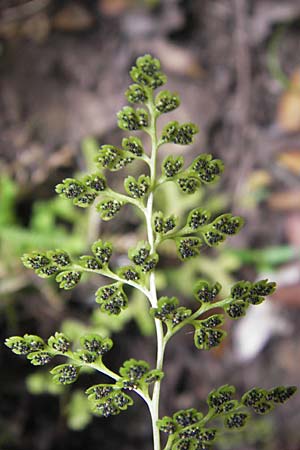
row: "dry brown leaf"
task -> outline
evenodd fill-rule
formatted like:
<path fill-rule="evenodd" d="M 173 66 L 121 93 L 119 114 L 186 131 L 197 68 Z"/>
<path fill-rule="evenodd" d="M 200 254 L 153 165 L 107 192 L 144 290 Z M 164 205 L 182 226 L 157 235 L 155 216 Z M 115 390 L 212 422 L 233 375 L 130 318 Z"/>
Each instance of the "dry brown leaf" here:
<path fill-rule="evenodd" d="M 9 40 L 10 39 L 14 39 L 18 37 L 19 33 L 19 27 L 17 23 L 15 22 L 10 22 L 6 23 L 0 24 L 0 37 L 2 37 Z"/>
<path fill-rule="evenodd" d="M 24 22 L 21 27 L 21 35 L 27 37 L 36 42 L 41 43 L 47 38 L 51 28 L 49 18 L 47 14 L 43 12 L 41 12 L 31 17 Z"/>
<path fill-rule="evenodd" d="M 292 173 L 296 175 L 300 175 L 300 150 L 290 150 L 282 153 L 278 156 L 277 160 L 280 165 L 288 170 Z"/>
<path fill-rule="evenodd" d="M 296 285 L 287 286 L 283 287 L 279 287 L 276 292 L 272 295 L 272 300 L 286 306 L 296 308 L 300 308 L 300 284 L 296 284 Z"/>
<path fill-rule="evenodd" d="M 152 45 L 153 51 L 158 58 L 164 61 L 164 67 L 165 71 L 172 72 L 177 75 L 187 75 L 193 78 L 197 78 L 203 76 L 204 72 L 203 68 L 200 65 L 197 60 L 196 54 L 186 48 L 177 46 L 166 40 L 161 39 L 157 40 L 153 40 Z"/>
<path fill-rule="evenodd" d="M 290 86 L 287 91 L 284 92 L 279 101 L 277 112 L 277 122 L 280 127 L 285 131 L 290 132 L 296 132 L 300 130 L 300 69 L 298 69 L 292 74 Z"/>
<path fill-rule="evenodd" d="M 111 17 L 117 16 L 124 12 L 130 7 L 133 5 L 133 0 L 99 0 L 98 5 L 99 5 L 99 9 L 102 14 L 108 16 L 113 16 Z"/>
<path fill-rule="evenodd" d="M 284 223 L 285 233 L 288 241 L 292 246 L 300 248 L 300 213 L 292 213 L 287 215 L 286 214 Z"/>
<path fill-rule="evenodd" d="M 253 171 L 252 171 L 248 178 L 248 180 L 247 184 L 250 191 L 252 192 L 270 185 L 272 181 L 272 179 L 270 175 L 267 171 L 263 170 L 255 170 Z"/>
<path fill-rule="evenodd" d="M 63 31 L 70 31 L 68 32 L 77 31 L 82 31 L 90 28 L 95 23 L 95 19 L 85 8 L 80 5 L 76 3 L 71 3 L 63 8 L 54 16 L 53 21 L 53 27 L 58 30 Z"/>
<path fill-rule="evenodd" d="M 284 211 L 295 210 L 299 210 L 300 208 L 300 190 L 294 190 L 292 191 L 287 191 L 275 193 L 270 196 L 268 200 L 268 205 L 271 209 L 275 210 Z"/>

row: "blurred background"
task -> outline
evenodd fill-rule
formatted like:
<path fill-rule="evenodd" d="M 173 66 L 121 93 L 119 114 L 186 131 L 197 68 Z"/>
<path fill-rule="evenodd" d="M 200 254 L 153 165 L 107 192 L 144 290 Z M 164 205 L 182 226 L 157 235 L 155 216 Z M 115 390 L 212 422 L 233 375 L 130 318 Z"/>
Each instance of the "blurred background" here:
<path fill-rule="evenodd" d="M 138 219 L 127 209 L 107 226 L 87 211 L 79 210 L 55 196 L 54 186 L 64 178 L 92 170 L 94 156 L 100 144 L 119 144 L 122 134 L 116 124 L 116 112 L 125 104 L 124 91 L 129 83 L 128 72 L 136 57 L 148 52 L 160 58 L 169 81 L 167 88 L 179 92 L 182 102 L 180 109 L 166 119 L 195 122 L 201 129 L 194 146 L 188 149 L 170 146 L 172 153 L 185 153 L 188 162 L 202 150 L 224 160 L 226 169 L 220 186 L 183 198 L 172 185 L 162 192 L 156 204 L 162 210 L 182 215 L 194 205 L 204 205 L 218 215 L 227 210 L 245 216 L 246 225 L 240 234 L 219 250 L 205 252 L 200 260 L 180 265 L 173 249 L 165 246 L 158 272 L 159 290 L 166 295 L 178 295 L 182 302 L 192 306 L 190 287 L 199 276 L 220 281 L 226 289 L 235 281 L 243 279 L 269 278 L 280 283 L 277 293 L 242 321 L 226 323 L 230 336 L 219 349 L 208 353 L 194 349 L 192 336 L 185 331 L 171 341 L 166 357 L 166 380 L 163 385 L 161 414 L 171 414 L 175 409 L 191 407 L 205 408 L 205 398 L 210 390 L 225 383 L 235 384 L 239 393 L 258 385 L 267 388 L 280 384 L 299 385 L 300 369 L 300 30 L 300 3 L 296 0 L 55 0 L 0 0 L 0 197 L 0 316 L 1 332 L 0 363 L 0 450 L 82 450 L 151 449 L 151 431 L 146 409 L 137 398 L 135 407 L 112 419 L 92 418 L 82 391 L 100 379 L 87 372 L 71 389 L 54 386 L 46 371 L 32 367 L 26 360 L 17 357 L 1 344 L 7 336 L 32 332 L 46 338 L 57 330 L 62 330 L 73 339 L 90 330 L 115 337 L 115 346 L 109 357 L 111 366 L 116 369 L 129 357 L 143 358 L 153 362 L 153 330 L 144 299 L 132 291 L 129 309 L 116 319 L 108 321 L 100 312 L 94 300 L 95 290 L 106 281 L 91 277 L 71 292 L 59 291 L 53 281 L 39 279 L 20 264 L 20 256 L 26 251 L 61 247 L 75 255 L 86 252 L 91 241 L 100 234 L 108 239 L 114 235 L 116 265 L 123 263 L 127 249 L 144 236 Z M 244 432 L 227 436 L 218 446 L 218 450 L 300 450 L 300 403 L 299 395 L 270 416 L 260 417 Z M 122 190 L 121 178 L 112 174 L 109 181 Z"/>

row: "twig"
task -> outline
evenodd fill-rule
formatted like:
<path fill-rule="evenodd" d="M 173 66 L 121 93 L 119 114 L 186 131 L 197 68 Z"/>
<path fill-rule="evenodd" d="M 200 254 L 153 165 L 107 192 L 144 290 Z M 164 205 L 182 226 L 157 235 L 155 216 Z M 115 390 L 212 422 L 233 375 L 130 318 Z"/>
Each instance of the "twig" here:
<path fill-rule="evenodd" d="M 248 40 L 248 29 L 247 4 L 247 0 L 233 0 L 236 23 L 235 34 L 236 73 L 237 81 L 236 102 L 235 133 L 233 138 L 234 142 L 234 149 L 238 152 L 243 152 L 240 165 L 238 172 L 238 178 L 236 181 L 234 197 L 240 192 L 241 185 L 244 181 L 245 176 L 251 164 L 251 153 L 247 144 L 247 138 L 248 134 L 247 129 L 249 127 L 250 115 L 251 87 L 251 63 Z M 236 153 L 234 157 L 236 161 Z"/>
<path fill-rule="evenodd" d="M 37 13 L 47 7 L 51 0 L 31 0 L 24 4 L 13 7 L 8 8 L 2 12 L 2 16 L 0 22 L 1 24 L 6 23 L 18 20 L 21 20 L 36 14 Z"/>

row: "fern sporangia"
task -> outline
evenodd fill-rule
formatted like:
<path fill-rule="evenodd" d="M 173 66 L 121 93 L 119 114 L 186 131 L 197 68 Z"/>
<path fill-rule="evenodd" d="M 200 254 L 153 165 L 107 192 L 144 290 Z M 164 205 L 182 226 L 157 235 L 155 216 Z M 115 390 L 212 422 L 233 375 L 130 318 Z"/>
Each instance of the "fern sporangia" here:
<path fill-rule="evenodd" d="M 159 60 L 148 55 L 138 58 L 130 73 L 133 83 L 126 92 L 127 101 L 139 107 L 126 106 L 117 115 L 119 127 L 129 133 L 118 147 L 111 145 L 101 145 L 96 158 L 98 172 L 89 174 L 80 179 L 66 178 L 56 188 L 56 192 L 83 209 L 94 204 L 101 218 L 106 221 L 113 219 L 127 203 L 138 210 L 145 223 L 145 240 L 138 243 L 128 251 L 129 264 L 115 269 L 110 263 L 114 245 L 100 239 L 92 244 L 90 253 L 75 259 L 62 249 L 44 252 L 34 251 L 23 256 L 23 264 L 42 278 L 54 277 L 62 289 L 74 289 L 84 273 L 100 274 L 110 281 L 96 291 L 96 300 L 103 314 L 114 315 L 122 314 L 129 302 L 127 286 L 138 289 L 149 302 L 149 311 L 155 323 L 157 342 L 157 365 L 151 368 L 147 361 L 131 359 L 124 362 L 118 373 L 111 370 L 105 365 L 105 356 L 113 344 L 112 340 L 96 334 L 82 335 L 79 348 L 62 333 L 56 333 L 45 342 L 40 336 L 28 335 L 7 338 L 6 344 L 14 353 L 26 356 L 33 365 L 43 365 L 54 362 L 56 357 L 65 358 L 67 362 L 54 366 L 51 371 L 55 383 L 71 384 L 76 381 L 82 368 L 88 367 L 107 376 L 107 384 L 92 385 L 86 391 L 93 413 L 105 417 L 118 414 L 133 404 L 132 393 L 136 393 L 146 402 L 151 416 L 154 450 L 162 450 L 160 432 L 168 436 L 163 450 L 209 450 L 223 429 L 239 430 L 245 426 L 251 414 L 265 414 L 292 397 L 296 387 L 280 387 L 265 389 L 254 388 L 245 393 L 241 399 L 234 399 L 235 387 L 228 385 L 220 387 L 208 394 L 206 413 L 192 408 L 176 412 L 160 419 L 159 412 L 161 381 L 164 376 L 163 368 L 165 348 L 170 339 L 185 326 L 193 326 L 196 349 L 209 350 L 218 346 L 227 335 L 223 327 L 225 317 L 237 319 L 245 315 L 250 305 L 260 305 L 275 289 L 275 283 L 264 280 L 254 282 L 241 281 L 232 286 L 229 296 L 222 296 L 222 287 L 217 281 L 213 283 L 198 279 L 191 293 L 195 299 L 195 309 L 188 309 L 175 297 L 158 297 L 156 281 L 156 268 L 159 263 L 160 245 L 167 240 L 173 241 L 179 258 L 182 262 L 200 255 L 204 247 L 215 247 L 237 233 L 243 225 L 243 218 L 228 213 L 215 217 L 206 209 L 195 207 L 184 217 L 166 216 L 163 212 L 153 209 L 156 190 L 164 183 L 173 182 L 184 195 L 192 194 L 201 186 L 217 183 L 224 169 L 222 161 L 202 152 L 186 167 L 183 156 L 168 155 L 162 158 L 161 171 L 158 166 L 158 152 L 163 152 L 166 144 L 190 145 L 198 131 L 198 127 L 192 123 L 169 122 L 158 136 L 157 123 L 160 116 L 176 109 L 180 103 L 179 95 L 163 89 L 155 96 L 154 91 L 164 85 L 168 79 L 161 69 Z M 104 172 L 121 170 L 136 160 L 144 163 L 146 171 L 137 177 L 129 176 L 124 180 L 124 193 L 117 192 L 109 187 Z M 150 137 L 152 149 L 146 150 L 141 139 L 130 134 L 135 131 L 142 131 Z"/>

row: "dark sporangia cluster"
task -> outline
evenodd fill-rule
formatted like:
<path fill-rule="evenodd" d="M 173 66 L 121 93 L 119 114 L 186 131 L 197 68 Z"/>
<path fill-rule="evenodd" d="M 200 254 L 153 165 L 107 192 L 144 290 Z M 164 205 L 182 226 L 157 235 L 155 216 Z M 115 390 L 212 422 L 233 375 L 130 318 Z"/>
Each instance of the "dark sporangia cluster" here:
<path fill-rule="evenodd" d="M 33 352 L 44 350 L 46 346 L 45 342 L 38 336 L 25 334 L 24 337 L 17 336 L 11 337 L 6 339 L 5 343 L 15 354 L 20 355 L 27 355 Z"/>
<path fill-rule="evenodd" d="M 107 186 L 105 177 L 101 174 L 92 174 L 84 177 L 84 183 L 88 188 L 97 193 L 99 193 L 105 190 Z"/>
<path fill-rule="evenodd" d="M 150 245 L 146 242 L 142 241 L 138 243 L 137 247 L 130 249 L 128 253 L 129 259 L 131 259 L 134 264 L 140 266 L 142 266 L 150 255 Z"/>
<path fill-rule="evenodd" d="M 222 161 L 218 159 L 213 159 L 212 155 L 208 154 L 202 154 L 194 160 L 191 166 L 191 170 L 197 174 L 201 182 L 206 183 L 204 184 L 216 182 L 219 178 L 224 169 L 224 166 Z"/>
<path fill-rule="evenodd" d="M 296 392 L 297 388 L 294 386 L 290 386 L 286 387 L 282 386 L 267 390 L 256 388 L 251 389 L 242 396 L 241 402 L 232 399 L 235 389 L 233 386 L 225 385 L 216 390 L 212 391 L 209 395 L 207 401 L 210 409 L 214 410 L 216 415 L 222 415 L 224 418 L 224 424 L 227 429 L 238 429 L 244 426 L 250 414 L 244 409 L 247 408 L 257 414 L 265 414 L 269 412 L 279 403 L 283 403 L 289 399 Z"/>
<path fill-rule="evenodd" d="M 163 372 L 155 369 L 151 370 L 149 365 L 146 361 L 140 360 L 131 359 L 126 361 L 125 361 L 119 371 L 122 378 L 117 384 L 121 387 L 125 389 L 131 390 L 146 387 L 151 384 L 163 378 Z"/>
<path fill-rule="evenodd" d="M 284 386 L 281 386 L 273 388 L 271 390 L 267 392 L 266 400 L 271 401 L 276 404 L 284 403 L 285 402 L 295 394 L 297 390 L 297 386 L 290 386 L 286 387 Z"/>
<path fill-rule="evenodd" d="M 53 263 L 58 265 L 60 267 L 58 268 L 63 268 L 67 266 L 71 263 L 71 259 L 68 253 L 62 250 L 57 250 L 53 251 L 49 251 L 47 252 L 47 256 Z"/>
<path fill-rule="evenodd" d="M 102 356 L 104 355 L 112 348 L 113 344 L 112 340 L 109 338 L 104 338 L 98 334 L 95 333 L 82 336 L 81 335 L 80 342 L 81 347 L 77 351 L 72 354 L 72 358 L 81 365 L 97 363 L 100 366 L 102 362 Z"/>
<path fill-rule="evenodd" d="M 141 108 L 135 109 L 129 106 L 125 106 L 119 111 L 117 115 L 118 119 L 118 126 L 122 129 L 128 131 L 135 131 L 140 130 L 147 127 L 149 123 L 149 119 L 147 111 Z"/>
<path fill-rule="evenodd" d="M 47 266 L 51 263 L 51 259 L 46 256 L 45 254 L 37 252 L 33 252 L 29 254 L 24 254 L 22 258 L 22 261 L 25 267 L 37 271 Z"/>
<path fill-rule="evenodd" d="M 211 223 L 212 227 L 216 230 L 224 234 L 228 235 L 232 235 L 237 234 L 240 230 L 244 223 L 242 218 L 238 216 L 234 217 L 230 214 L 227 213 L 220 216 Z"/>
<path fill-rule="evenodd" d="M 76 359 L 85 364 L 91 364 L 97 361 L 98 357 L 98 356 L 95 352 L 91 352 L 86 350 L 79 350 L 74 354 L 76 358 Z"/>
<path fill-rule="evenodd" d="M 29 254 L 23 254 L 22 260 L 25 267 L 35 270 L 36 274 L 43 278 L 48 278 L 54 276 L 60 287 L 67 290 L 73 288 L 79 283 L 82 273 L 74 270 L 64 270 L 72 264 L 70 257 L 66 252 L 59 250 L 42 253 L 40 252 L 33 252 Z"/>
<path fill-rule="evenodd" d="M 134 264 L 140 268 L 143 273 L 147 273 L 154 270 L 158 262 L 158 254 L 150 254 L 150 245 L 146 242 L 142 241 L 138 243 L 137 247 L 130 249 L 128 253 L 129 258 Z"/>
<path fill-rule="evenodd" d="M 162 91 L 156 96 L 155 101 L 155 106 L 156 110 L 160 113 L 167 113 L 172 111 L 177 108 L 180 104 L 180 100 L 178 95 L 167 90 L 163 90 L 165 91 Z"/>
<path fill-rule="evenodd" d="M 67 199 L 71 199 L 76 206 L 85 207 L 91 205 L 99 194 L 104 191 L 107 187 L 106 178 L 101 174 L 92 174 L 85 177 L 81 180 L 70 178 L 66 179 L 61 183 L 56 186 L 56 192 L 62 197 Z"/>
<path fill-rule="evenodd" d="M 24 337 L 16 336 L 6 339 L 5 343 L 15 354 L 27 356 L 33 365 L 44 365 L 48 363 L 51 359 L 51 354 L 47 351 L 47 347 L 44 341 L 38 336 L 25 334 Z"/>
<path fill-rule="evenodd" d="M 48 340 L 48 346 L 53 350 L 58 353 L 62 353 L 64 354 L 68 352 L 70 348 L 71 343 L 69 339 L 62 333 L 56 332 L 54 336 L 51 336 Z"/>
<path fill-rule="evenodd" d="M 242 403 L 246 406 L 251 409 L 258 414 L 265 414 L 271 411 L 276 405 L 284 403 L 293 396 L 297 389 L 295 386 L 280 386 L 267 390 L 258 388 L 254 388 L 244 394 L 242 398 Z"/>
<path fill-rule="evenodd" d="M 164 128 L 162 132 L 161 141 L 160 140 L 161 145 L 167 143 L 172 143 L 182 145 L 188 145 L 192 144 L 194 137 L 199 131 L 198 127 L 192 123 L 185 123 L 181 125 L 176 121 L 172 121 L 167 124 Z"/>
<path fill-rule="evenodd" d="M 196 409 L 192 408 L 191 409 L 181 410 L 175 413 L 172 417 L 166 416 L 158 421 L 158 426 L 160 430 L 170 435 L 182 429 L 193 425 L 200 422 L 204 415 L 196 410 Z"/>
<path fill-rule="evenodd" d="M 136 137 L 131 136 L 122 140 L 122 146 L 124 151 L 128 152 L 136 157 L 141 157 L 144 153 L 143 145 L 141 140 L 140 139 Z"/>
<path fill-rule="evenodd" d="M 225 307 L 225 310 L 230 318 L 235 319 L 237 319 L 242 317 L 245 315 L 249 305 L 248 303 L 242 300 L 237 300 Z"/>
<path fill-rule="evenodd" d="M 141 269 L 143 273 L 148 273 L 154 270 L 158 262 L 158 255 L 156 254 L 152 255 L 150 255 L 147 259 L 142 265 Z"/>
<path fill-rule="evenodd" d="M 198 231 L 209 221 L 211 214 L 210 212 L 202 208 L 197 208 L 190 211 L 190 212 L 187 219 L 186 226 L 183 228 L 188 232 L 193 232 Z"/>
<path fill-rule="evenodd" d="M 224 316 L 221 314 L 215 314 L 205 319 L 200 320 L 197 322 L 201 322 L 201 326 L 205 327 L 206 328 L 214 328 L 223 325 L 224 321 Z"/>
<path fill-rule="evenodd" d="M 163 160 L 162 167 L 162 175 L 169 179 L 172 178 L 180 172 L 184 164 L 184 160 L 182 156 L 176 157 L 169 155 Z"/>
<path fill-rule="evenodd" d="M 130 103 L 144 103 L 148 100 L 148 96 L 146 91 L 141 85 L 135 84 L 131 84 L 125 93 L 125 95 L 127 99 Z"/>
<path fill-rule="evenodd" d="M 112 348 L 113 344 L 112 340 L 108 338 L 104 338 L 97 334 L 86 335 L 81 337 L 80 340 L 81 348 L 76 352 L 74 354 L 75 359 L 81 363 L 91 364 L 97 361 L 99 364 L 100 358 Z"/>
<path fill-rule="evenodd" d="M 201 234 L 207 245 L 212 246 L 217 245 L 225 240 L 227 236 L 231 236 L 237 234 L 240 230 L 244 222 L 242 218 L 238 216 L 233 216 L 230 214 L 223 214 L 215 219 L 214 221 L 204 226 L 200 230 Z"/>
<path fill-rule="evenodd" d="M 86 390 L 86 393 L 91 404 L 91 408 L 94 414 L 104 417 L 108 417 L 112 415 L 118 415 L 122 410 L 126 410 L 129 406 L 133 405 L 133 401 L 131 397 L 124 393 L 123 390 L 115 385 L 109 384 L 98 384 L 100 385 L 95 385 Z"/>
<path fill-rule="evenodd" d="M 206 428 L 205 424 L 205 420 L 202 413 L 199 412 L 195 409 L 189 409 L 185 410 L 181 410 L 177 412 L 171 417 L 166 416 L 157 422 L 160 430 L 169 436 L 168 442 L 171 442 L 171 448 L 175 450 L 210 449 L 217 436 L 217 430 L 213 428 Z"/>
<path fill-rule="evenodd" d="M 153 219 L 153 227 L 156 234 L 161 235 L 165 235 L 176 228 L 178 220 L 177 219 L 174 215 L 169 216 L 165 217 L 163 213 L 159 211 L 154 214 Z"/>
<path fill-rule="evenodd" d="M 211 316 L 206 319 L 199 320 L 195 320 L 191 323 L 195 327 L 194 340 L 195 345 L 198 349 L 209 350 L 219 345 L 226 336 L 226 331 L 217 328 L 224 324 L 224 316 L 220 314 L 216 314 Z"/>
<path fill-rule="evenodd" d="M 45 365 L 51 361 L 52 360 L 52 356 L 49 352 L 45 351 L 37 351 L 39 352 L 34 352 L 27 355 L 28 361 L 29 359 L 31 363 L 36 366 L 41 366 Z"/>
<path fill-rule="evenodd" d="M 204 232 L 203 235 L 205 241 L 207 245 L 212 246 L 216 246 L 225 241 L 226 237 L 225 235 L 220 232 L 213 231 L 209 229 L 209 230 Z"/>
<path fill-rule="evenodd" d="M 109 242 L 105 242 L 101 240 L 97 240 L 99 241 L 95 241 L 92 245 L 92 251 L 95 256 L 102 266 L 107 265 L 112 255 L 112 244 Z"/>
<path fill-rule="evenodd" d="M 86 255 L 80 257 L 80 264 L 87 269 L 92 270 L 100 270 L 106 268 L 112 255 L 112 245 L 110 242 L 106 242 L 99 240 L 93 243 L 91 248 L 94 256 Z"/>
<path fill-rule="evenodd" d="M 232 398 L 235 393 L 235 387 L 230 385 L 223 385 L 217 389 L 210 392 L 207 399 L 207 402 L 210 409 L 214 410 L 215 414 L 222 414 L 225 412 L 231 411 L 236 405 L 232 402 Z M 228 405 L 228 407 L 225 406 Z"/>
<path fill-rule="evenodd" d="M 72 261 L 70 257 L 66 252 L 59 250 L 42 253 L 34 252 L 30 254 L 25 254 L 22 259 L 25 266 L 34 269 L 37 274 L 43 278 L 47 278 L 55 275 L 60 287 L 67 290 L 75 287 L 81 279 L 82 271 L 78 265 L 87 270 L 100 270 L 105 271 L 109 262 L 112 252 L 112 247 L 111 243 L 99 240 L 93 243 L 92 248 L 93 255 L 87 255 L 81 256 L 76 264 Z M 74 271 L 73 267 L 77 267 Z"/>
<path fill-rule="evenodd" d="M 99 270 L 103 267 L 99 261 L 94 257 L 89 255 L 85 255 L 80 257 L 80 265 L 81 263 L 83 267 L 89 270 Z"/>
<path fill-rule="evenodd" d="M 162 164 L 162 175 L 161 182 L 174 179 L 182 192 L 186 194 L 192 194 L 199 188 L 202 183 L 207 184 L 215 183 L 219 178 L 224 169 L 222 161 L 218 159 L 213 159 L 211 154 L 202 154 L 194 160 L 190 166 L 184 170 L 183 169 L 184 160 L 181 156 L 177 157 L 169 156 L 165 158 Z M 174 134 L 178 128 L 177 122 L 171 122 L 164 128 L 163 133 L 162 141 L 166 140 L 166 142 L 172 142 L 168 136 Z M 227 234 L 224 230 L 223 233 Z"/>
<path fill-rule="evenodd" d="M 50 372 L 53 376 L 53 381 L 59 384 L 64 384 L 66 385 L 74 383 L 77 379 L 79 374 L 80 368 L 80 366 L 77 366 L 73 364 L 62 364 L 58 366 L 57 366 L 50 371 Z"/>
<path fill-rule="evenodd" d="M 127 281 L 131 281 L 136 282 L 140 280 L 141 278 L 141 274 L 140 269 L 135 266 L 126 266 L 119 268 L 117 274 L 122 278 Z"/>
<path fill-rule="evenodd" d="M 180 176 L 180 177 L 176 179 L 176 181 L 179 187 L 184 194 L 193 194 L 199 188 L 200 184 L 198 179 L 191 175 L 184 173 Z"/>
<path fill-rule="evenodd" d="M 45 342 L 38 336 L 34 335 L 27 335 L 27 334 L 22 337 L 16 336 L 7 339 L 5 343 L 15 354 L 22 355 L 26 355 L 27 357 L 33 365 L 39 365 L 39 366 L 47 364 L 52 358 L 51 354 L 47 350 Z"/>
<path fill-rule="evenodd" d="M 266 298 L 261 294 L 271 294 L 275 289 L 275 283 L 268 282 L 268 280 L 262 280 L 254 283 L 244 281 L 236 283 L 232 288 L 230 296 L 220 301 L 219 307 L 223 308 L 230 318 L 235 319 L 243 316 L 254 297 L 255 301 L 251 304 L 259 304 Z M 223 324 L 224 320 L 223 315 L 213 315 L 205 319 L 201 318 L 190 322 L 195 327 L 194 342 L 197 348 L 208 350 L 219 345 L 226 336 L 226 331 L 216 328 Z M 211 284 L 204 280 L 199 280 L 194 287 L 193 291 L 196 299 L 200 304 L 200 312 L 201 310 L 201 305 L 205 306 L 214 303 L 221 290 L 222 286 L 218 283 Z M 257 297 L 259 292 L 261 295 Z"/>
<path fill-rule="evenodd" d="M 55 250 L 57 251 L 39 252 L 33 252 L 28 254 L 24 254 L 22 258 L 21 258 L 23 263 L 26 268 L 33 269 L 40 277 L 46 278 L 51 276 L 57 273 L 71 264 L 71 260 L 69 255 L 65 252 L 61 250 Z"/>
<path fill-rule="evenodd" d="M 97 210 L 100 214 L 101 218 L 106 221 L 110 220 L 116 216 L 116 215 L 120 210 L 123 205 L 124 204 L 115 199 L 112 199 L 108 200 L 104 200 L 97 204 Z"/>
<path fill-rule="evenodd" d="M 28 360 L 34 365 L 42 366 L 48 363 L 56 356 L 64 356 L 75 362 L 75 364 L 71 363 L 63 364 L 56 367 L 49 372 L 53 375 L 53 379 L 56 383 L 69 384 L 77 380 L 80 368 L 84 365 L 95 363 L 101 364 L 103 355 L 110 350 L 113 344 L 110 338 L 104 338 L 97 334 L 93 334 L 85 335 L 80 338 L 80 343 L 81 347 L 74 353 L 71 348 L 71 341 L 62 333 L 56 332 L 54 336 L 50 336 L 47 345 L 39 336 L 31 335 L 24 335 L 24 337 L 16 336 L 7 339 L 5 343 L 14 353 L 27 356 Z"/>
<path fill-rule="evenodd" d="M 127 177 L 124 182 L 124 186 L 126 191 L 130 196 L 134 198 L 141 199 L 145 197 L 148 194 L 150 187 L 151 182 L 149 177 L 144 175 L 141 175 L 137 180 L 132 176 Z"/>
<path fill-rule="evenodd" d="M 142 141 L 138 137 L 130 136 L 122 139 L 122 149 L 112 145 L 102 145 L 98 151 L 95 161 L 97 165 L 100 169 L 108 169 L 111 171 L 117 171 L 122 169 L 126 166 L 131 163 L 136 159 L 143 159 L 144 151 Z"/>
<path fill-rule="evenodd" d="M 264 301 L 266 296 L 271 295 L 275 291 L 276 287 L 276 283 L 270 282 L 266 279 L 252 283 L 248 281 L 241 281 L 237 283 L 231 288 L 231 292 L 230 297 L 233 300 L 224 308 L 229 317 L 233 319 L 237 319 L 245 315 L 249 305 L 259 305 Z"/>
<path fill-rule="evenodd" d="M 179 306 L 179 300 L 175 297 L 161 297 L 158 301 L 158 308 L 151 308 L 150 312 L 152 316 L 166 323 L 169 328 L 173 328 L 187 318 L 192 314 L 191 310 L 185 307 Z"/>
<path fill-rule="evenodd" d="M 234 386 L 228 385 L 224 385 L 213 391 L 208 395 L 207 402 L 209 410 L 206 416 L 194 409 L 182 410 L 175 413 L 172 417 L 166 416 L 159 420 L 157 424 L 160 430 L 168 435 L 168 442 L 171 449 L 209 449 L 211 445 L 217 437 L 219 430 L 207 427 L 208 422 L 218 417 L 223 420 L 224 427 L 229 430 L 238 430 L 244 427 L 249 417 L 247 407 L 260 414 L 264 414 L 270 410 L 266 408 L 265 403 L 270 402 L 276 403 L 276 399 L 280 398 L 279 402 L 283 403 L 287 400 L 295 393 L 296 389 L 294 386 L 288 387 L 278 387 L 268 391 L 255 388 L 245 393 L 241 401 L 232 399 L 235 392 Z"/>
<path fill-rule="evenodd" d="M 104 286 L 98 289 L 96 293 L 96 302 L 100 304 L 100 308 L 102 312 L 107 313 L 113 315 L 117 315 L 128 306 L 128 299 L 126 295 L 123 290 L 123 283 L 118 282 L 108 285 Z"/>
<path fill-rule="evenodd" d="M 126 166 L 134 161 L 134 156 L 126 151 L 124 151 L 112 145 L 102 145 L 99 150 L 96 159 L 97 166 L 101 169 L 108 169 L 111 171 L 116 171 L 120 170 Z"/>
<path fill-rule="evenodd" d="M 222 288 L 221 284 L 217 282 L 213 284 L 211 284 L 208 282 L 204 280 L 199 280 L 195 285 L 193 289 L 194 296 L 198 302 L 203 303 L 212 303 L 216 298 Z"/>
<path fill-rule="evenodd" d="M 79 282 L 81 278 L 81 272 L 75 271 L 64 271 L 59 273 L 56 277 L 56 281 L 59 283 L 59 287 L 64 289 L 66 290 L 73 289 Z"/>
<path fill-rule="evenodd" d="M 179 231 L 177 236 L 174 232 L 170 237 L 170 238 L 175 240 L 178 255 L 182 261 L 192 257 L 198 256 L 200 248 L 203 242 L 210 246 L 215 246 L 224 241 L 227 237 L 235 234 L 239 231 L 243 224 L 243 220 L 238 216 L 233 216 L 230 214 L 224 214 L 216 218 L 212 222 L 208 223 L 211 215 L 210 212 L 202 208 L 194 208 L 188 215 L 185 226 Z M 163 214 L 159 212 L 159 216 L 155 216 L 155 225 L 154 229 L 162 234 L 161 230 L 165 220 Z M 195 233 L 199 233 L 201 237 L 194 236 Z M 158 238 L 158 242 L 162 240 Z"/>
<path fill-rule="evenodd" d="M 141 57 L 137 58 L 135 66 L 133 66 L 130 72 L 130 76 L 134 82 L 146 88 L 153 89 L 160 87 L 166 83 L 167 79 L 164 73 L 161 72 L 160 67 L 160 63 L 158 59 L 154 58 L 150 55 L 146 55 Z"/>
<path fill-rule="evenodd" d="M 235 392 L 234 386 L 229 385 L 225 385 L 211 392 L 208 397 L 207 402 L 210 409 L 214 412 L 214 416 L 222 416 L 224 423 L 225 428 L 230 430 L 243 428 L 245 426 L 246 422 L 249 417 L 248 413 L 244 411 L 240 411 L 242 406 L 237 400 L 233 400 L 232 398 Z"/>
<path fill-rule="evenodd" d="M 235 413 L 230 415 L 228 415 L 225 419 L 225 423 L 224 421 L 225 426 L 229 429 L 239 429 L 244 427 L 248 418 L 249 418 L 248 414 L 244 413 Z"/>
<path fill-rule="evenodd" d="M 175 238 L 176 247 L 177 249 L 177 253 L 179 257 L 182 261 L 192 258 L 199 255 L 200 249 L 202 242 L 200 238 L 196 237 L 185 237 L 183 238 Z"/>
<path fill-rule="evenodd" d="M 191 316 L 192 312 L 186 308 L 178 307 L 178 300 L 174 297 L 170 298 L 166 297 L 159 299 L 157 308 L 151 308 L 151 314 L 155 317 L 165 322 L 170 329 L 184 321 L 182 326 L 189 323 L 195 328 L 194 339 L 195 346 L 200 349 L 208 350 L 219 345 L 226 336 L 226 332 L 219 328 L 224 322 L 224 314 L 214 314 L 204 319 L 202 314 L 208 309 L 211 304 L 213 306 L 222 288 L 218 282 L 211 284 L 204 280 L 199 280 L 195 285 L 193 291 L 196 299 L 200 305 L 197 312 Z M 271 283 L 266 280 L 262 280 L 255 283 L 247 282 L 239 282 L 234 285 L 231 291 L 231 295 L 215 303 L 219 308 L 223 308 L 230 318 L 238 318 L 244 315 L 250 303 L 248 298 L 252 299 L 255 293 L 268 294 L 273 292 L 275 288 L 275 283 Z M 265 299 L 262 295 L 259 298 L 259 303 Z"/>
<path fill-rule="evenodd" d="M 194 341 L 195 345 L 198 349 L 209 350 L 212 348 L 217 347 L 222 341 L 226 336 L 227 334 L 223 329 L 209 328 L 201 325 L 201 321 L 199 324 L 194 323 L 193 325 L 195 326 Z"/>
<path fill-rule="evenodd" d="M 84 350 L 97 354 L 98 356 L 102 356 L 109 351 L 112 347 L 113 343 L 111 339 L 107 338 L 102 338 L 100 335 L 96 334 L 89 334 L 91 335 L 86 335 L 81 337 L 80 340 L 81 346 L 82 346 Z"/>

